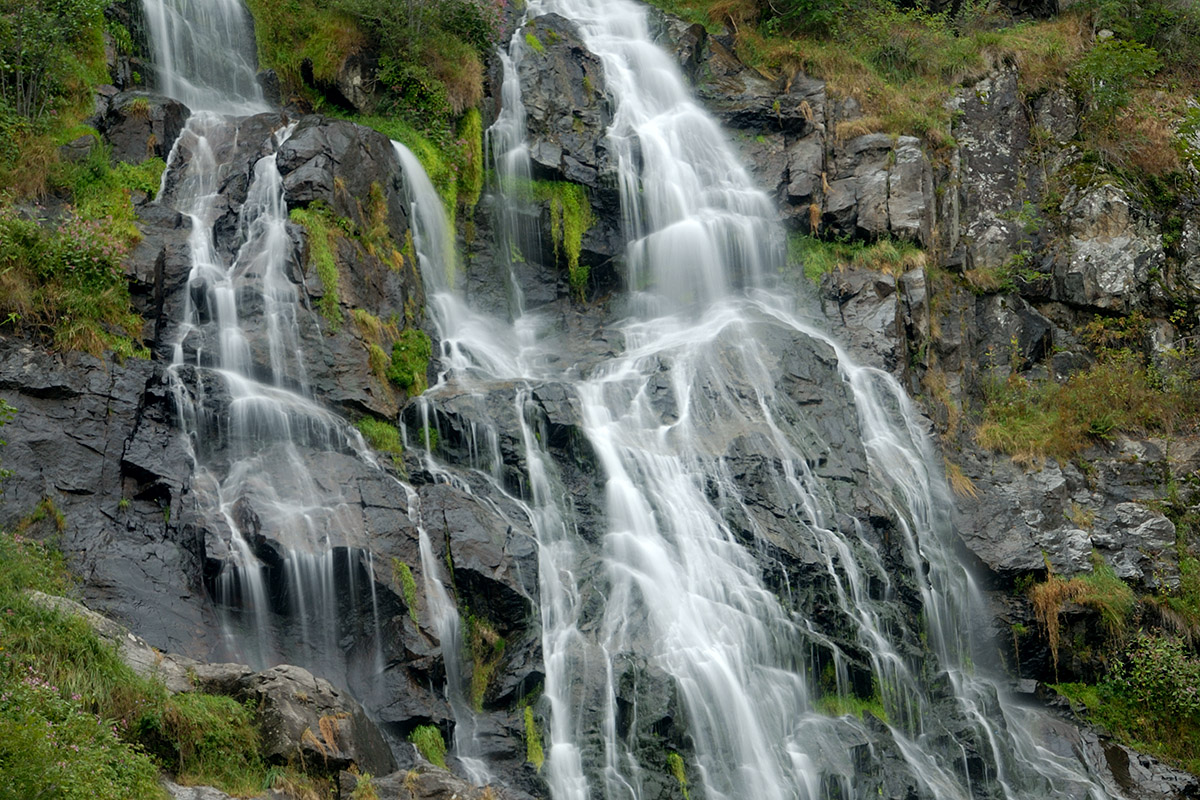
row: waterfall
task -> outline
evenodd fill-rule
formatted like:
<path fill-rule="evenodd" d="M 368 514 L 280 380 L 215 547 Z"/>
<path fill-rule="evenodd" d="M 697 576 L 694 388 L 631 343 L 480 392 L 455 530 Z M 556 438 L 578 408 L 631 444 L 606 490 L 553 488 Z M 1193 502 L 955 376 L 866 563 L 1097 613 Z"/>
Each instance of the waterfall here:
<path fill-rule="evenodd" d="M 518 316 L 509 335 L 438 312 L 444 343 L 443 388 L 484 390 L 498 381 L 514 382 L 528 473 L 523 497 L 539 541 L 546 707 L 550 716 L 547 781 L 556 800 L 647 797 L 648 775 L 664 768 L 642 760 L 619 701 L 618 681 L 641 675 L 656 690 L 678 693 L 691 746 L 686 770 L 705 798 L 786 799 L 883 794 L 883 785 L 861 783 L 850 747 L 877 738 L 865 720 L 829 714 L 829 698 L 856 690 L 876 697 L 894 759 L 920 795 L 940 798 L 1106 796 L 1080 766 L 1041 749 L 996 682 L 975 671 L 969 626 L 978 599 L 972 580 L 953 554 L 950 500 L 915 412 L 894 378 L 855 364 L 835 341 L 777 290 L 763 291 L 781 256 L 771 203 L 751 183 L 715 122 L 692 100 L 677 69 L 650 40 L 643 7 L 621 0 L 531 0 L 525 18 L 554 11 L 576 22 L 587 45 L 603 61 L 615 116 L 607 138 L 621 192 L 630 285 L 647 287 L 622 329 L 624 352 L 561 372 L 543 339 L 520 340 L 517 332 L 546 324 L 536 313 Z M 844 492 L 819 470 L 820 454 L 844 447 L 807 418 L 806 406 L 778 386 L 792 349 L 808 351 L 856 411 L 866 478 L 894 521 L 910 585 L 897 586 L 878 535 L 846 515 Z M 598 572 L 530 410 L 530 385 L 551 380 L 570 382 L 581 409 L 583 430 L 605 477 L 605 518 Z M 809 616 L 770 575 L 769 522 L 756 517 L 741 472 L 747 459 L 757 463 L 755 479 L 780 496 L 788 534 L 804 542 L 834 597 L 856 654 L 824 633 L 826 620 Z M 524 46 L 519 32 L 504 58 L 503 110 L 489 134 L 499 186 L 528 170 L 516 69 Z M 905 591 L 920 599 L 922 630 L 906 629 L 895 608 Z M 501 234 L 518 240 L 508 201 L 501 203 Z M 600 610 L 588 610 L 582 598 L 593 592 L 605 597 Z M 850 666 L 865 655 L 870 673 L 865 677 Z M 518 349 L 496 355 L 497 343 Z"/>
<path fill-rule="evenodd" d="M 255 49 L 253 30 L 241 0 L 142 0 L 148 26 L 158 88 L 164 94 L 180 101 L 193 110 L 207 110 L 230 114 L 248 114 L 266 110 L 267 106 L 257 79 L 253 56 Z"/>
<path fill-rule="evenodd" d="M 855 364 L 831 336 L 768 279 L 782 258 L 772 204 L 753 185 L 715 122 L 692 99 L 676 67 L 650 40 L 643 7 L 628 0 L 528 0 L 527 17 L 554 10 L 577 23 L 589 48 L 603 60 L 614 113 L 608 143 L 621 196 L 630 283 L 638 288 L 628 319 L 602 321 L 610 347 L 580 347 L 552 314 L 526 310 L 518 292 L 504 320 L 469 307 L 457 286 L 452 233 L 439 198 L 410 151 L 396 145 L 410 195 L 415 243 L 441 348 L 439 381 L 418 404 L 426 428 L 435 423 L 438 399 L 457 393 L 506 392 L 525 471 L 517 488 L 503 481 L 496 420 L 478 419 L 468 486 L 424 444 L 427 474 L 469 492 L 480 485 L 525 513 L 537 538 L 544 684 L 539 707 L 548 715 L 546 779 L 555 800 L 649 800 L 679 773 L 704 800 L 795 800 L 882 796 L 887 782 L 932 798 L 1106 797 L 1078 764 L 1038 747 L 1027 713 L 1010 708 L 999 685 L 973 667 L 970 622 L 977 600 L 971 578 L 953 555 L 948 496 L 914 409 L 890 375 Z M 261 110 L 244 10 L 235 2 L 146 1 L 163 88 L 197 109 L 171 154 L 162 199 L 191 220 L 191 265 L 170 371 L 180 423 L 193 448 L 198 512 L 228 550 L 214 585 L 231 651 L 261 666 L 288 657 L 329 676 L 381 669 L 379 612 L 366 527 L 326 469 L 340 460 L 372 460 L 356 431 L 314 399 L 304 367 L 299 295 L 288 275 L 287 211 L 274 151 L 293 131 L 281 126 L 256 164 L 238 218 L 234 253 L 218 245 L 219 192 L 239 156 L 239 120 L 220 115 Z M 459 760 L 476 781 L 487 780 L 464 690 L 462 622 L 442 578 L 412 490 L 400 485 L 418 527 L 426 603 L 443 648 Z M 589 522 L 565 488 L 570 465 L 556 460 L 535 394 L 548 383 L 568 393 L 603 492 Z M 500 187 L 529 173 L 517 72 L 523 38 L 518 35 L 504 61 L 503 113 L 488 134 Z M 515 269 L 511 248 L 535 234 L 506 206 L 500 260 Z M 343 618 L 367 619 L 371 654 L 343 653 Z M 870 703 L 877 716 L 837 713 L 844 694 Z M 850 409 L 845 430 L 821 416 L 827 399 Z M 810 586 L 790 583 L 788 564 L 802 570 Z M 804 601 L 819 590 L 830 603 L 816 610 Z M 678 730 L 644 730 L 663 718 Z"/>
<path fill-rule="evenodd" d="M 242 130 L 246 124 L 261 138 L 265 129 L 236 116 L 267 110 L 252 67 L 253 37 L 247 13 L 238 0 L 145 0 L 161 90 L 192 106 L 193 112 L 170 154 L 160 200 L 191 220 L 189 272 L 169 372 L 178 417 L 195 459 L 193 487 L 209 553 L 224 565 L 211 582 L 225 634 L 224 653 L 259 668 L 290 661 L 341 684 L 368 685 L 383 670 L 379 608 L 362 509 L 326 474 L 344 461 L 374 461 L 357 430 L 315 400 L 307 376 L 300 292 L 290 276 L 294 254 L 276 151 L 296 127 L 276 121 L 270 140 L 257 152 Z M 254 164 L 233 232 L 219 222 L 231 210 L 221 192 L 246 161 Z M 354 641 L 372 643 L 348 652 L 344 641 L 352 633 Z"/>

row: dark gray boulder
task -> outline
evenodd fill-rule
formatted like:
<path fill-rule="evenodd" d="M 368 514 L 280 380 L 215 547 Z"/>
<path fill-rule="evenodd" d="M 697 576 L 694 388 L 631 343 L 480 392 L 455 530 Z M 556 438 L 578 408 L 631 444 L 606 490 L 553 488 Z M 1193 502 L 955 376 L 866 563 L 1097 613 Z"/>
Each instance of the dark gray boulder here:
<path fill-rule="evenodd" d="M 127 91 L 116 95 L 109 101 L 99 125 L 100 132 L 111 147 L 110 156 L 114 162 L 140 163 L 151 157 L 166 159 L 191 113 L 185 105 L 173 99 L 143 91 Z"/>

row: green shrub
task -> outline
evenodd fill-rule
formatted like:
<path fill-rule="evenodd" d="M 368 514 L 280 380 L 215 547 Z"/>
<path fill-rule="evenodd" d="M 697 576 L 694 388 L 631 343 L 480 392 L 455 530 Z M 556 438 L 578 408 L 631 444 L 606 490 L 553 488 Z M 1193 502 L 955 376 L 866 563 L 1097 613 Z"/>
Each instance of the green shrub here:
<path fill-rule="evenodd" d="M 1093 111 L 1104 121 L 1110 121 L 1115 118 L 1117 111 L 1129 104 L 1133 90 L 1162 67 L 1157 51 L 1138 42 L 1119 40 L 1114 38 L 1102 42 L 1086 53 L 1071 73 L 1072 82 L 1089 101 Z"/>
<path fill-rule="evenodd" d="M 409 741 L 415 745 L 419 753 L 430 763 L 442 768 L 446 768 L 445 756 L 447 752 L 447 748 L 441 732 L 435 725 L 425 725 L 416 727 L 409 735 Z"/>
<path fill-rule="evenodd" d="M 428 335 L 420 329 L 408 328 L 401 332 L 397 341 L 393 343 L 390 363 L 387 370 L 387 377 L 394 383 L 404 389 L 411 395 L 420 394 L 428 388 L 426 376 L 432 352 L 432 343 Z"/>
<path fill-rule="evenodd" d="M 1109 675 L 1094 685 L 1078 683 L 1056 685 L 1057 691 L 1085 708 L 1088 716 L 1121 743 L 1169 762 L 1194 773 L 1200 769 L 1200 680 L 1200 662 L 1192 649 L 1173 636 L 1142 632 L 1130 641 L 1114 660 Z"/>

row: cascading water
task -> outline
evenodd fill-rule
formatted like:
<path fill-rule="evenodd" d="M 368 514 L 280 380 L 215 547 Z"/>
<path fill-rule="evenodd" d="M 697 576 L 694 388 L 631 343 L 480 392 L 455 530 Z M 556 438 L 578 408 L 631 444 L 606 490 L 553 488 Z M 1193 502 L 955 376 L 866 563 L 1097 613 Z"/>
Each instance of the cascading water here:
<path fill-rule="evenodd" d="M 947 496 L 914 413 L 896 382 L 881 371 L 856 366 L 829 337 L 779 299 L 756 291 L 780 259 L 770 203 L 753 187 L 714 122 L 695 105 L 669 58 L 651 43 L 643 8 L 625 1 L 531 0 L 526 18 L 553 11 L 576 22 L 588 47 L 603 60 L 615 113 L 608 135 L 622 197 L 631 285 L 650 287 L 633 307 L 640 317 L 623 325 L 625 352 L 599 363 L 575 364 L 565 375 L 537 346 L 497 353 L 497 344 L 513 347 L 519 337 L 439 313 L 447 372 L 437 391 L 483 390 L 490 381 L 518 381 L 515 399 L 525 444 L 527 510 L 539 539 L 545 690 L 550 712 L 548 780 L 556 800 L 645 797 L 647 775 L 663 769 L 642 759 L 616 685 L 633 663 L 668 677 L 685 711 L 690 772 L 707 798 L 819 798 L 883 794 L 882 778 L 863 778 L 849 751 L 873 738 L 865 721 L 828 715 L 828 700 L 863 682 L 847 665 L 866 656 L 868 687 L 886 713 L 888 738 L 912 785 L 924 796 L 939 798 L 1105 796 L 1080 767 L 1037 748 L 1015 712 L 1006 715 L 997 685 L 974 672 L 968 626 L 975 594 L 969 576 L 952 555 Z M 898 587 L 884 563 L 883 543 L 846 514 L 844 491 L 817 467 L 819 456 L 843 445 L 806 420 L 806 408 L 779 385 L 791 347 L 812 352 L 856 409 L 866 473 L 894 520 L 911 585 Z M 587 376 L 573 382 L 585 433 L 606 480 L 602 571 L 596 572 L 530 408 L 530 384 L 570 378 L 576 370 Z M 787 499 L 780 511 L 789 534 L 811 547 L 810 557 L 830 587 L 856 655 L 824 633 L 828 626 L 768 584 L 769 558 L 748 549 L 771 539 L 767 525 L 751 511 L 742 469 L 747 455 L 759 466 L 755 479 Z M 504 108 L 490 138 L 501 183 L 528 168 L 518 88 L 504 86 Z M 895 609 L 905 591 L 920 599 L 924 630 L 907 629 Z M 514 81 L 524 39 L 517 34 L 505 62 L 505 80 Z M 588 593 L 604 596 L 603 611 L 585 610 Z M 520 237 L 511 218 L 500 220 L 512 241 Z"/>
<path fill-rule="evenodd" d="M 649 40 L 643 8 L 625 0 L 530 0 L 528 15 L 554 11 L 576 21 L 589 47 L 603 60 L 615 113 L 608 137 L 622 199 L 631 285 L 640 287 L 632 319 L 618 325 L 625 347 L 617 355 L 567 352 L 552 341 L 553 322 L 514 303 L 512 323 L 473 312 L 455 291 L 449 229 L 438 199 L 409 152 L 397 148 L 411 189 L 421 266 L 441 338 L 443 375 L 421 411 L 431 422 L 440 394 L 507 387 L 524 448 L 521 496 L 507 498 L 525 511 L 538 538 L 544 690 L 549 713 L 547 780 L 555 800 L 648 798 L 665 753 L 647 756 L 638 721 L 656 704 L 678 703 L 692 793 L 712 800 L 791 800 L 883 794 L 885 778 L 854 760 L 869 742 L 921 796 L 940 798 L 1105 796 L 1074 764 L 1040 750 L 992 683 L 971 670 L 968 624 L 974 588 L 952 554 L 945 490 L 930 469 L 929 447 L 900 388 L 884 373 L 854 365 L 832 340 L 784 301 L 757 291 L 780 258 L 770 204 L 753 186 L 712 120 L 692 101 L 675 67 Z M 248 53 L 244 12 L 236 4 L 146 0 L 164 89 L 198 108 L 173 152 L 162 196 L 192 220 L 192 271 L 171 372 L 183 426 L 196 457 L 195 489 L 208 525 L 224 532 L 230 550 L 214 586 L 227 613 L 231 649 L 260 664 L 291 654 L 320 673 L 347 673 L 338 618 L 373 619 L 342 607 L 356 597 L 374 608 L 370 669 L 379 670 L 377 603 L 363 525 L 319 467 L 337 459 L 370 459 L 356 433 L 311 398 L 300 354 L 296 288 L 286 277 L 286 210 L 274 154 L 259 158 L 239 218 L 236 254 L 228 259 L 216 244 L 217 196 L 237 148 L 238 123 L 211 112 L 261 111 L 261 95 L 239 53 Z M 533 398 L 537 384 L 567 385 L 605 485 L 599 536 L 585 538 Z M 459 621 L 421 527 L 425 590 L 443 646 L 459 755 L 478 781 L 488 774 L 472 756 L 471 711 L 463 703 Z M 489 137 L 500 177 L 526 177 L 519 86 L 505 85 L 505 112 Z M 863 442 L 844 441 L 813 417 L 823 398 L 804 395 L 804 383 L 847 398 Z M 867 477 L 899 543 L 888 546 L 853 514 L 850 480 Z M 788 548 L 834 601 L 819 613 L 804 610 L 807 587 L 787 584 L 773 562 Z M 504 494 L 496 425 L 483 420 L 471 465 Z M 829 715 L 829 698 L 849 693 L 876 698 L 888 723 Z M 919 603 L 924 630 L 914 631 L 897 608 L 906 600 Z M 516 35 L 504 76 L 514 82 L 522 37 Z M 515 214 L 505 224 L 508 246 L 523 239 Z M 265 539 L 282 543 L 273 564 L 263 563 Z M 295 621 L 275 642 L 269 618 Z M 901 554 L 905 576 L 885 567 L 888 552 Z M 430 474 L 455 480 L 426 452 Z"/>
<path fill-rule="evenodd" d="M 194 111 L 170 155 L 160 200 L 189 218 L 191 267 L 170 372 L 181 427 L 189 437 L 195 459 L 194 489 L 204 528 L 217 534 L 208 541 L 209 553 L 225 563 L 212 583 L 225 631 L 224 653 L 260 668 L 288 660 L 340 683 L 367 687 L 382 669 L 381 634 L 373 565 L 361 512 L 347 500 L 346 490 L 324 474 L 341 460 L 373 460 L 359 433 L 312 398 L 301 345 L 300 294 L 287 272 L 294 248 L 287 230 L 288 214 L 275 153 L 296 127 L 277 118 L 259 126 L 235 116 L 267 111 L 249 59 L 254 42 L 246 11 L 237 0 L 201 4 L 187 0 L 145 0 L 161 89 L 190 105 Z M 222 190 L 248 157 L 254 164 L 234 231 L 218 234 L 219 220 L 230 211 Z M 258 138 L 269 134 L 265 155 L 244 152 L 247 124 Z M 349 653 L 344 640 L 352 633 L 358 651 Z"/>
<path fill-rule="evenodd" d="M 143 8 L 148 26 L 158 86 L 162 93 L 179 100 L 192 109 L 201 109 L 230 114 L 248 114 L 267 110 L 251 55 L 255 52 L 253 30 L 241 0 L 144 0 Z"/>

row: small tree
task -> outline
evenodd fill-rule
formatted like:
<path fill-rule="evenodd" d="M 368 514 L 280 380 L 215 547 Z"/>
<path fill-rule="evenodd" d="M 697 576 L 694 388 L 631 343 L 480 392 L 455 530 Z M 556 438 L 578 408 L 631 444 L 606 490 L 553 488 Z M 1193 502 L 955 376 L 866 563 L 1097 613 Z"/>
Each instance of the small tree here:
<path fill-rule="evenodd" d="M 1115 119 L 1117 112 L 1129 104 L 1132 91 L 1162 67 L 1157 51 L 1138 42 L 1109 39 L 1092 48 L 1072 71 L 1071 77 L 1076 87 L 1089 102 L 1100 122 L 1107 124 Z"/>

